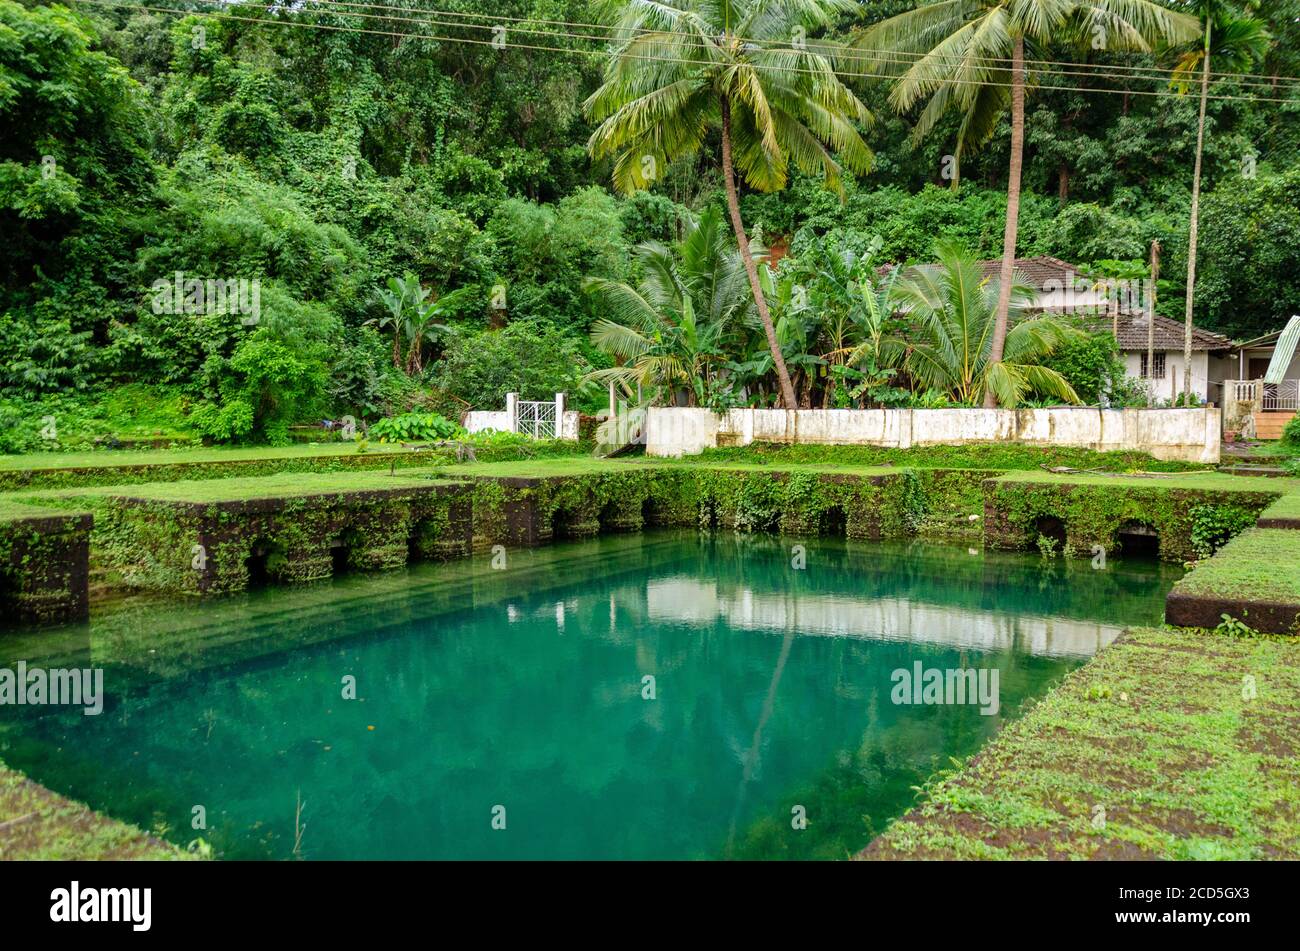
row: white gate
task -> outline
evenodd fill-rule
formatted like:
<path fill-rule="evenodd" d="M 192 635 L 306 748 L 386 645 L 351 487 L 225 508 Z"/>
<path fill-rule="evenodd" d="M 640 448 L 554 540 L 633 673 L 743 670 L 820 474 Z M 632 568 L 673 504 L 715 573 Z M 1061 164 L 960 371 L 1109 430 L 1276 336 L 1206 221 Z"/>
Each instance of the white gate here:
<path fill-rule="evenodd" d="M 1291 411 L 1300 410 L 1300 380 L 1282 380 L 1278 383 L 1264 383 L 1263 406 L 1264 411 Z"/>
<path fill-rule="evenodd" d="M 534 439 L 555 439 L 561 436 L 560 430 L 565 406 L 564 393 L 557 393 L 554 401 L 523 401 L 518 399 L 516 394 L 509 393 L 506 400 L 511 430 Z"/>
<path fill-rule="evenodd" d="M 517 404 L 516 431 L 535 439 L 556 439 L 556 403 L 552 401 L 547 402 L 521 401 Z"/>

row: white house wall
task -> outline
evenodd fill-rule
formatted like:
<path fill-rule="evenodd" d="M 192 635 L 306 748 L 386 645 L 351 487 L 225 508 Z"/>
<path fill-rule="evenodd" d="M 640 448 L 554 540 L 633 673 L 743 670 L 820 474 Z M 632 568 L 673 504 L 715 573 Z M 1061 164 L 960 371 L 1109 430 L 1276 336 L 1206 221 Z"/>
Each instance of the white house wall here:
<path fill-rule="evenodd" d="M 1156 354 L 1165 354 L 1166 366 L 1164 378 L 1149 380 L 1141 378 L 1141 360 L 1146 351 L 1127 351 L 1124 355 L 1124 363 L 1127 376 L 1151 386 L 1156 399 L 1169 401 L 1182 392 L 1184 365 L 1183 350 L 1157 350 Z M 1221 387 L 1212 384 L 1223 382 L 1224 362 L 1217 357 L 1213 366 L 1207 351 L 1192 351 L 1192 391 L 1203 401 L 1222 403 Z"/>

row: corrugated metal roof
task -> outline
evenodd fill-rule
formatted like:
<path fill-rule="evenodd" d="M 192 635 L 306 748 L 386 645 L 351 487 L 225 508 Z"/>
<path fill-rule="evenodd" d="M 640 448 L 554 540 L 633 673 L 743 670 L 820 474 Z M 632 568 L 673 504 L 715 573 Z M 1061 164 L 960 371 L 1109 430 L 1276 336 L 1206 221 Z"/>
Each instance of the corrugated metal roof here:
<path fill-rule="evenodd" d="M 1274 352 L 1264 378 L 1265 383 L 1276 384 L 1282 382 L 1300 341 L 1300 314 L 1292 317 L 1282 332 L 1275 346 Z"/>

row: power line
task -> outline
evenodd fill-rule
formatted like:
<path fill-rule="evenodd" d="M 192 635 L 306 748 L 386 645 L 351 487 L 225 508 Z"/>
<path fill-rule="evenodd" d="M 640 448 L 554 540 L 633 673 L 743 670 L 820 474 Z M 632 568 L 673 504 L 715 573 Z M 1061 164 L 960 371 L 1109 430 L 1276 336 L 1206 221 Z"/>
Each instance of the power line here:
<path fill-rule="evenodd" d="M 289 12 L 294 13 L 309 12 L 301 9 L 301 5 L 312 4 L 325 7 L 360 7 L 364 9 L 385 9 L 406 12 L 419 12 L 412 8 L 348 2 L 344 0 L 299 0 L 289 8 L 272 0 L 264 8 L 267 13 Z M 506 27 L 433 20 L 423 17 L 402 17 L 362 13 L 348 10 L 336 15 L 362 18 L 414 23 L 429 26 L 448 26 L 461 29 L 497 30 Z M 142 6 L 138 4 L 124 2 L 117 4 L 107 3 L 102 5 L 129 6 L 177 15 L 220 16 L 246 22 L 273 22 L 250 18 L 196 10 L 180 10 Z M 514 30 L 527 35 L 535 35 L 558 39 L 573 39 L 606 42 L 608 37 L 521 28 Z M 875 61 L 896 64 L 908 60 L 898 60 L 898 56 L 916 55 L 923 58 L 930 54 L 896 54 L 884 51 L 870 53 L 860 52 L 847 58 L 863 61 Z M 1164 81 L 1170 77 L 1164 75 L 1128 77 L 1102 72 L 1074 72 L 1054 70 L 1052 75 L 1073 75 L 1103 78 L 1151 80 Z M 534 21 L 496 15 L 462 14 L 443 11 L 427 11 L 435 14 L 466 17 L 478 17 L 513 23 L 540 22 L 562 23 L 566 21 Z M 608 55 L 597 51 L 583 51 L 510 43 L 515 48 Z M 472 40 L 453 37 L 430 37 L 434 39 L 450 42 L 462 42 L 498 46 L 497 42 Z M 634 56 L 630 58 L 694 64 L 695 60 L 648 56 Z M 951 79 L 946 82 L 975 85 L 1010 85 L 1003 83 Z M 952 61 L 967 63 L 1002 62 L 996 58 L 963 59 L 954 57 Z M 668 31 L 649 31 L 640 35 L 668 35 L 697 37 L 693 34 Z M 813 74 L 813 70 L 796 67 L 768 67 L 780 71 Z M 880 78 L 876 72 L 841 73 L 841 75 L 865 78 Z M 1085 89 L 1081 91 L 1142 93 L 1136 90 Z M 356 32 L 379 33 L 383 35 L 402 36 L 424 34 L 383 33 L 379 31 L 357 30 Z M 704 48 L 706 44 L 693 42 L 693 46 Z M 1027 63 L 1051 61 L 1028 60 Z M 290 25 L 275 20 L 278 25 Z M 1071 88 L 1054 86 L 1046 88 Z"/>
<path fill-rule="evenodd" d="M 543 21 L 484 14 L 464 14 L 347 0 L 299 0 L 300 4 L 327 8 L 359 8 L 363 10 L 382 10 L 443 16 L 471 17 L 501 21 L 494 25 L 429 19 L 425 16 L 409 17 L 364 13 L 349 9 L 337 15 L 478 30 L 506 30 L 504 23 L 521 24 L 512 30 L 525 35 L 582 40 L 605 43 L 611 40 L 610 36 L 532 29 L 522 25 L 563 21 Z M 1177 72 L 1158 68 L 1027 59 L 1026 66 L 1042 65 L 1068 67 L 1049 71 L 1054 75 L 1160 82 L 1173 82 Z M 839 48 L 835 53 L 837 59 L 852 62 L 876 62 L 891 65 L 907 65 L 929 59 L 950 64 L 1009 64 L 1011 60 L 995 57 L 937 56 L 931 53 L 909 53 L 888 50 L 868 51 Z M 697 35 L 674 31 L 645 30 L 636 36 L 670 36 L 689 37 L 691 42 L 685 45 L 701 50 L 709 47 Z M 1276 88 L 1279 83 L 1300 83 L 1300 77 L 1265 77 L 1264 81 L 1238 80 L 1240 86 Z M 1246 77 L 1251 74 L 1212 73 L 1211 77 Z M 852 74 L 865 77 L 876 76 L 871 72 Z M 782 47 L 763 47 L 770 51 L 786 50 Z M 267 11 L 279 4 L 267 3 Z M 1126 73 L 1112 72 L 1123 69 Z"/>
<path fill-rule="evenodd" d="M 566 26 L 605 31 L 605 36 L 592 36 L 554 31 L 542 35 L 570 36 L 603 41 L 612 40 L 614 34 L 626 34 L 628 30 L 613 25 L 561 20 L 539 19 L 482 13 L 469 13 L 370 3 L 349 2 L 345 0 L 299 0 L 299 2 L 330 6 L 342 6 L 424 13 L 434 16 L 495 21 L 499 23 L 522 23 Z M 1116 70 L 1154 73 L 1162 80 L 1172 79 L 1173 71 L 1162 70 L 1158 67 L 1127 66 L 1120 64 L 1093 64 L 1065 61 L 1026 59 L 1024 64 L 1039 66 L 1069 66 L 1092 70 Z M 1277 82 L 1300 83 L 1300 77 L 1273 76 L 1268 74 L 1222 72 L 1211 71 L 1211 78 L 1261 79 L 1265 81 L 1253 85 L 1273 86 Z M 857 50 L 846 48 L 843 52 L 851 59 L 859 57 L 870 59 L 881 52 L 916 59 L 930 57 L 931 53 L 910 53 L 905 51 Z M 690 32 L 666 30 L 645 30 L 641 33 L 690 38 L 698 42 L 699 34 Z M 978 62 L 1011 64 L 1012 60 L 1008 57 L 977 57 Z M 758 44 L 762 40 L 738 35 L 733 38 L 741 42 Z M 441 23 L 469 28 L 483 28 L 476 24 Z M 939 59 L 960 62 L 967 61 L 964 57 L 952 56 Z M 527 34 L 541 31 L 521 30 Z"/>
<path fill-rule="evenodd" d="M 224 11 L 213 12 L 149 6 L 130 0 L 74 0 L 78 2 L 114 8 L 123 7 L 181 17 L 193 16 L 263 25 L 294 27 L 348 33 L 419 39 L 456 44 L 487 46 L 499 49 L 525 50 L 609 58 L 607 51 L 559 47 L 492 40 L 434 35 L 416 32 L 399 32 L 267 18 L 238 16 Z M 1036 88 L 1074 92 L 1150 96 L 1160 98 L 1182 98 L 1183 94 L 1169 91 L 1092 87 L 1045 83 L 1039 82 Z M 1207 98 L 1219 101 L 1240 101 L 1262 103 L 1290 103 L 1295 99 L 1211 94 Z M 624 59 L 700 66 L 699 60 L 657 56 L 631 55 L 624 53 L 619 55 Z M 966 85 L 1011 88 L 1012 83 L 949 78 L 936 81 L 936 85 Z M 819 71 L 801 67 L 767 66 L 770 71 L 812 75 L 821 75 Z M 882 78 L 876 72 L 837 72 L 839 77 Z M 549 32 L 542 34 L 557 39 L 569 38 L 576 35 Z M 434 25 L 431 21 L 412 19 L 408 22 Z M 362 17 L 362 14 L 348 13 L 342 15 Z M 267 8 L 268 13 L 279 13 Z M 464 24 L 454 24 L 463 29 Z"/>

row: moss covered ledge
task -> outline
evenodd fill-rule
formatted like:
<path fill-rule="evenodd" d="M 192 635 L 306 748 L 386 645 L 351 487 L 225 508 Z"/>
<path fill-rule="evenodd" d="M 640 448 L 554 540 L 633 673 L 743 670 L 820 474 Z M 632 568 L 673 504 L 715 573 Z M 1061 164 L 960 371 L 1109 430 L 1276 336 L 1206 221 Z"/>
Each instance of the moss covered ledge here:
<path fill-rule="evenodd" d="M 1300 859 L 1300 642 L 1288 637 L 1241 637 L 1166 629 L 1131 629 L 1098 654 L 958 770 L 935 777 L 924 789 L 925 801 L 890 826 L 858 859 Z"/>
<path fill-rule="evenodd" d="M 105 576 L 114 575 L 126 586 L 190 595 L 226 593 L 243 589 L 254 575 L 288 583 L 329 577 L 338 566 L 366 570 L 400 567 L 412 559 L 461 557 L 469 553 L 471 520 L 468 484 L 439 478 L 436 470 L 389 473 L 375 472 L 281 475 L 244 479 L 156 483 L 128 487 L 93 487 L 29 496 L 49 513 L 60 507 L 89 507 L 96 516 L 91 541 L 91 568 Z"/>
<path fill-rule="evenodd" d="M 84 506 L 73 506 L 77 511 L 56 511 L 0 497 L 0 628 L 14 621 L 23 624 L 42 624 L 81 620 L 88 616 L 89 541 L 94 517 Z"/>
<path fill-rule="evenodd" d="M 1168 623 L 1186 627 L 1215 627 L 1226 615 L 1260 632 L 1280 634 L 1300 634 L 1300 531 L 1276 528 L 1252 528 L 1233 539 L 1211 558 L 1198 564 L 1195 569 L 1176 584 L 1166 599 L 1166 619 Z"/>
<path fill-rule="evenodd" d="M 102 815 L 79 803 L 56 794 L 0 762 L 0 860 L 171 860 L 188 859 L 194 857 L 133 827 Z"/>
<path fill-rule="evenodd" d="M 1159 557 L 1168 562 L 1187 562 L 1208 554 L 1216 539 L 1208 537 L 1221 530 L 1226 535 L 1255 523 L 1261 513 L 1287 493 L 1300 489 L 1298 480 L 1260 480 L 1214 473 L 1127 475 L 1096 473 L 1060 474 L 1026 471 L 1005 473 L 984 483 L 985 544 L 994 548 L 1032 550 L 1040 537 L 1048 539 L 1069 554 L 1087 557 L 1098 545 L 1110 554 L 1121 550 L 1123 536 L 1146 535 L 1158 540 Z M 1198 540 L 1198 525 L 1205 538 Z"/>

